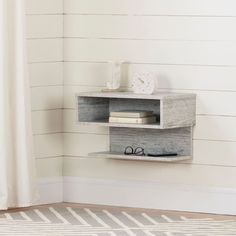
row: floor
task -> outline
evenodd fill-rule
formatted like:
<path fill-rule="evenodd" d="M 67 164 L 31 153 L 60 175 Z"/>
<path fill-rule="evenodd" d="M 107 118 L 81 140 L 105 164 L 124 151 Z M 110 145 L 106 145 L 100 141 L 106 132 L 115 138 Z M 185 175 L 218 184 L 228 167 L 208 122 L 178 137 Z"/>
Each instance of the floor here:
<path fill-rule="evenodd" d="M 196 213 L 188 212 L 176 211 L 156 210 L 152 209 L 132 208 L 122 207 L 118 207 L 102 205 L 81 204 L 69 203 L 58 203 L 56 204 L 42 205 L 33 207 L 13 209 L 6 211 L 0 211 L 0 215 L 4 213 L 10 213 L 22 211 L 27 211 L 33 209 L 38 209 L 48 207 L 58 206 L 59 207 L 68 207 L 83 208 L 104 209 L 104 208 L 113 210 L 114 211 L 118 210 L 119 211 L 141 212 L 145 211 L 146 212 L 152 214 L 166 215 L 175 216 L 183 216 L 191 218 L 211 218 L 215 220 L 235 220 L 236 222 L 236 216 L 226 215 L 211 214 L 203 213 Z"/>
<path fill-rule="evenodd" d="M 44 205 L 21 209 L 15 209 L 0 212 L 0 235 L 14 236 L 18 235 L 51 236 L 73 236 L 77 235 L 84 236 L 144 236 L 198 236 L 215 235 L 223 236 L 236 235 L 236 216 L 206 214 L 171 211 L 129 208 L 78 204 L 61 203 L 61 204 Z"/>

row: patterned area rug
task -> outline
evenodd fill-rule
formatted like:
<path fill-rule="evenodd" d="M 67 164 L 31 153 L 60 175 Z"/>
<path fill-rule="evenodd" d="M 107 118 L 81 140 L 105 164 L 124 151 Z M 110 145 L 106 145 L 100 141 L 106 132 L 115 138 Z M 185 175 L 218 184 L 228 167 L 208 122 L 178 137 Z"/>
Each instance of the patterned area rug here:
<path fill-rule="evenodd" d="M 184 216 L 174 215 L 163 215 L 154 211 L 137 211 L 118 208 L 117 209 L 109 208 L 105 209 L 93 207 L 85 208 L 81 207 L 65 206 L 56 205 L 52 207 L 41 207 L 22 211 L 0 214 L 0 235 L 9 236 L 23 235 L 26 236 L 74 236 L 78 235 L 83 236 L 165 236 L 216 236 L 218 235 L 223 236 L 236 235 L 236 221 L 232 220 L 219 220 L 208 218 L 204 218 L 196 219 Z"/>

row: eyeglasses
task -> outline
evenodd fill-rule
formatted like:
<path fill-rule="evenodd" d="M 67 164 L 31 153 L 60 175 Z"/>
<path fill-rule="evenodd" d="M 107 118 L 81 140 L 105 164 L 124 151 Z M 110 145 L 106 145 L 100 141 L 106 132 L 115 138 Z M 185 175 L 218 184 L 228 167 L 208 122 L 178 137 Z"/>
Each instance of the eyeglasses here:
<path fill-rule="evenodd" d="M 144 148 L 140 147 L 134 148 L 131 146 L 127 146 L 125 149 L 124 154 L 127 155 L 146 156 L 144 155 L 151 157 L 173 157 L 178 155 L 178 154 L 174 152 L 172 153 L 173 152 L 167 153 L 146 153 L 145 155 L 145 151 Z"/>
<path fill-rule="evenodd" d="M 143 156 L 145 155 L 144 148 L 140 147 L 134 148 L 130 146 L 127 146 L 125 149 L 124 154 L 127 155 L 132 155 Z"/>

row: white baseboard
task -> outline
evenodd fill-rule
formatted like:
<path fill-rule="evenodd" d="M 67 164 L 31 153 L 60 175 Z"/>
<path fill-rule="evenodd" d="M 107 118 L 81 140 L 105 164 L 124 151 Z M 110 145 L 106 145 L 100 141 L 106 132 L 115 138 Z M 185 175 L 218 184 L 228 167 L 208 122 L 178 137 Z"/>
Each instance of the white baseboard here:
<path fill-rule="evenodd" d="M 45 204 L 58 203 L 63 202 L 63 177 L 57 177 L 53 178 L 43 178 L 39 179 L 38 184 L 40 198 L 39 202 L 37 202 L 38 205 Z"/>
<path fill-rule="evenodd" d="M 211 187 L 191 186 L 172 184 L 163 185 L 163 184 L 155 182 L 129 181 L 105 180 L 87 179 L 75 177 L 64 177 L 64 202 L 96 204 L 120 206 L 159 209 L 209 213 L 222 214 L 227 214 L 236 215 L 236 189 L 220 188 Z"/>
<path fill-rule="evenodd" d="M 236 189 L 205 187 L 170 184 L 165 185 L 155 182 L 131 181 L 107 180 L 101 180 L 72 177 L 64 177 L 64 182 L 62 177 L 57 178 L 45 178 L 39 180 L 40 201 L 36 204 L 47 204 L 65 202 L 97 204 L 117 206 L 133 207 L 157 209 L 170 210 L 224 214 L 236 215 Z"/>

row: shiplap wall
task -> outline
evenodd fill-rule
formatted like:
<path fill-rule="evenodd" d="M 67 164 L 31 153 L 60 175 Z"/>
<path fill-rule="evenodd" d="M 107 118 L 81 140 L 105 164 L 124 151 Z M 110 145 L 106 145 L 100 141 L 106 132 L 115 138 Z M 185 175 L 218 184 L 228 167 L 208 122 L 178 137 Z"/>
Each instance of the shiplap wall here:
<path fill-rule="evenodd" d="M 62 172 L 63 141 L 62 128 L 63 89 L 63 0 L 26 0 L 26 13 L 27 35 L 29 68 L 32 94 L 32 112 L 34 139 L 37 162 L 38 177 L 52 177 L 61 176 Z"/>
<path fill-rule="evenodd" d="M 230 0 L 89 0 L 64 0 L 64 7 L 64 149 L 64 175 L 89 178 L 143 180 L 196 185 L 236 188 L 236 109 L 234 105 L 236 98 L 236 31 L 236 0 Z M 192 92 L 197 94 L 197 124 L 194 130 L 194 159 L 192 163 L 168 164 L 137 162 L 114 161 L 87 157 L 88 152 L 103 151 L 108 148 L 108 130 L 103 128 L 79 126 L 74 123 L 76 119 L 74 94 L 77 92 L 99 90 L 104 86 L 107 78 L 107 64 L 108 60 L 120 60 L 128 62 L 126 66 L 136 71 L 154 71 L 158 76 L 160 90 L 166 90 L 182 92 Z M 128 76 L 125 72 L 122 86 L 130 86 Z"/>

